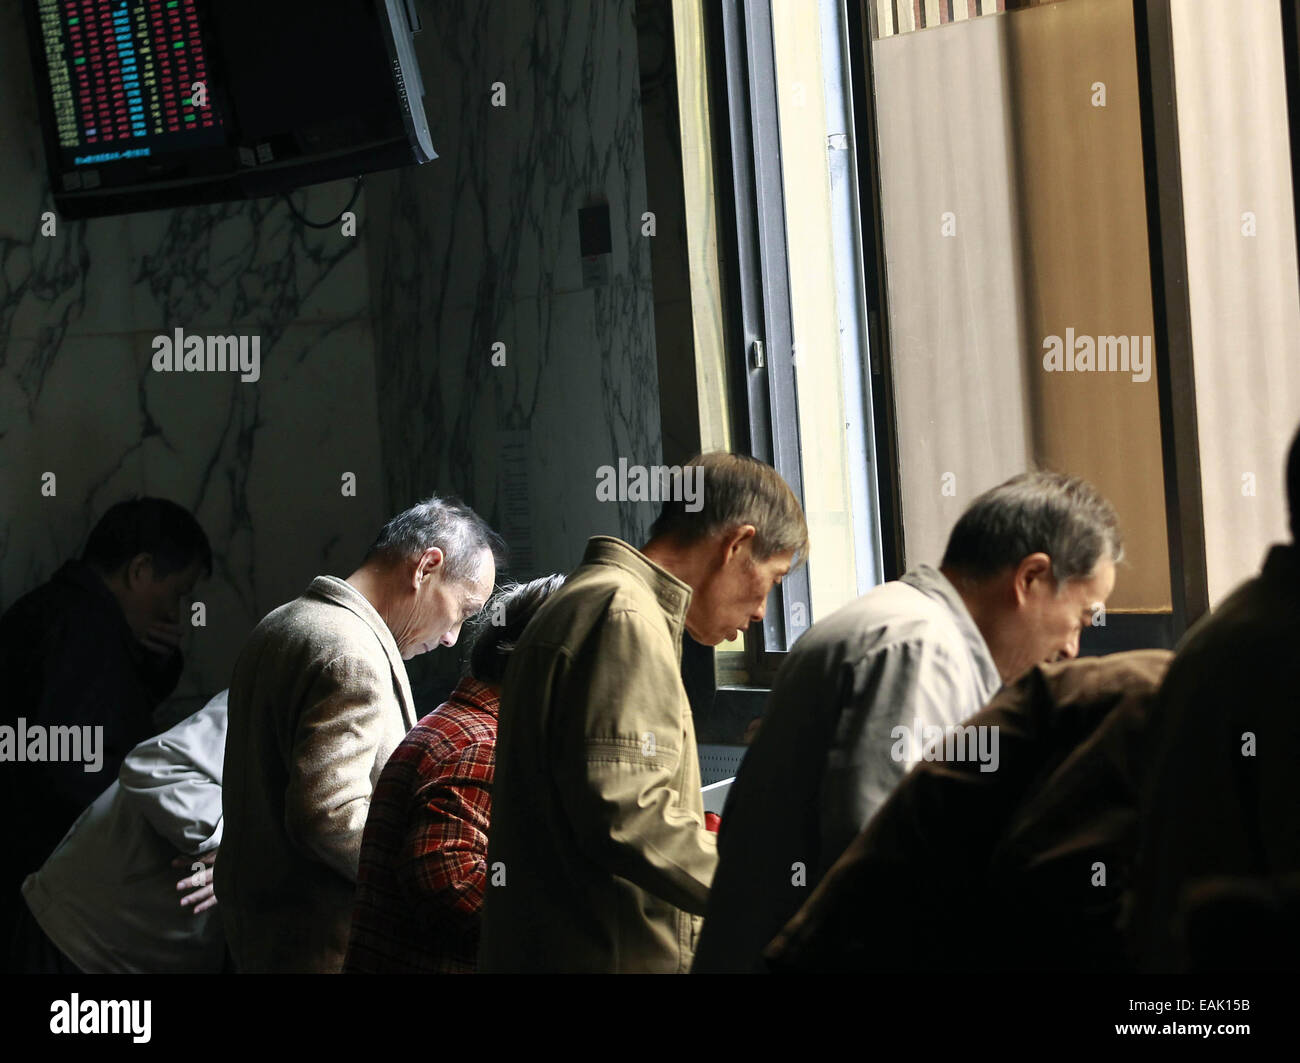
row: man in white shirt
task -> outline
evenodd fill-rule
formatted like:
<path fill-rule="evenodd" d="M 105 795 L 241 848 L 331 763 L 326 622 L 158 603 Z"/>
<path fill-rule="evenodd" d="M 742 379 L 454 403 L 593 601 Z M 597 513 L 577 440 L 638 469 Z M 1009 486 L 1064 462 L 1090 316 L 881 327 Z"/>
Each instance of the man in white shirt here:
<path fill-rule="evenodd" d="M 219 913 L 212 909 L 209 864 L 221 841 L 223 825 L 221 791 L 227 718 L 227 692 L 223 690 L 198 711 L 167 731 L 136 746 L 126 757 L 118 779 L 84 811 L 43 866 L 25 879 L 21 889 L 35 927 L 21 917 L 12 958 L 17 971 L 69 971 L 69 967 L 85 973 L 218 973 L 224 966 L 225 942 Z M 184 864 L 204 865 L 187 884 L 199 890 L 182 897 L 176 866 L 178 853 Z M 52 946 L 60 955 L 51 962 L 37 959 Z"/>
<path fill-rule="evenodd" d="M 1122 549 L 1115 512 L 1108 502 L 1083 480 L 1050 473 L 1029 473 L 1014 478 L 976 498 L 954 527 L 940 569 L 922 565 L 873 590 L 812 626 L 792 649 L 778 673 L 758 735 L 746 755 L 724 811 L 718 840 L 719 862 L 693 968 L 695 972 L 751 971 L 759 964 L 761 950 L 804 903 L 831 864 L 860 832 L 935 736 L 977 713 L 1002 685 L 1040 662 L 1077 656 L 1080 630 L 1110 594 Z"/>

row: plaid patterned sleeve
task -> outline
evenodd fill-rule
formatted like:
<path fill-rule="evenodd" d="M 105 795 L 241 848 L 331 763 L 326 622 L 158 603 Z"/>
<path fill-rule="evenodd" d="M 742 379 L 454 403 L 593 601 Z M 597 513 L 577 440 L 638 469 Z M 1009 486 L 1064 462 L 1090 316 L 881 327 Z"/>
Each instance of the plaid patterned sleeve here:
<path fill-rule="evenodd" d="M 412 812 L 399 861 L 399 879 L 409 892 L 413 915 L 430 929 L 444 935 L 476 937 L 486 880 L 490 792 L 495 753 L 491 742 L 474 741 L 437 766 L 436 774 L 422 781 L 412 798 Z"/>
<path fill-rule="evenodd" d="M 495 690 L 466 676 L 443 704 L 421 720 L 394 750 L 375 787 L 362 845 L 357 890 L 345 970 L 349 973 L 467 973 L 475 970 L 479 933 L 479 914 L 486 886 L 486 864 L 497 729 L 497 699 Z"/>

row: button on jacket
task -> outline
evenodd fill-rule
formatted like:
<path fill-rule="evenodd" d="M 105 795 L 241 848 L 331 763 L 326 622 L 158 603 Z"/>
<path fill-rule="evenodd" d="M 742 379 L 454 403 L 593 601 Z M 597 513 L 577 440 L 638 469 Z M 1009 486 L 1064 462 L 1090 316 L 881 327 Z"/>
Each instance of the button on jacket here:
<path fill-rule="evenodd" d="M 716 860 L 715 837 L 705 829 L 697 749 L 691 712 L 680 674 L 681 639 L 691 588 L 629 545 L 609 536 L 591 538 L 582 564 L 540 609 L 513 652 L 502 692 L 479 969 L 483 971 L 682 972 L 688 971 Z"/>
<path fill-rule="evenodd" d="M 349 934 L 362 837 L 373 789 L 389 756 L 416 720 L 405 666 L 390 630 L 365 597 L 343 579 L 318 576 L 301 597 L 273 611 L 254 629 L 235 666 L 230 689 L 223 801 L 225 835 L 215 867 L 215 886 L 231 952 L 239 971 L 336 972 L 342 968 Z"/>

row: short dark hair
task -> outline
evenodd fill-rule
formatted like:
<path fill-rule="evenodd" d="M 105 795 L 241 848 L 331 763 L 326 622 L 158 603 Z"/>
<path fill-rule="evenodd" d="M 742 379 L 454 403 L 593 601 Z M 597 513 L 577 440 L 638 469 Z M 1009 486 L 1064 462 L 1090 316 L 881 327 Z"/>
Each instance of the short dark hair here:
<path fill-rule="evenodd" d="M 723 452 L 711 452 L 695 456 L 682 466 L 683 479 L 691 467 L 701 466 L 702 487 L 699 510 L 688 511 L 685 498 L 667 498 L 658 517 L 650 529 L 650 539 L 667 538 L 688 545 L 714 534 L 749 523 L 756 528 L 752 556 L 760 562 L 785 551 L 793 553 L 792 566 L 806 560 L 809 542 L 806 519 L 798 500 L 789 486 L 774 468 L 750 456 Z"/>
<path fill-rule="evenodd" d="M 990 577 L 1019 562 L 1032 553 L 1043 552 L 1051 559 L 1053 577 L 1059 585 L 1070 579 L 1089 576 L 1104 556 L 1118 563 L 1124 554 L 1115 508 L 1086 480 L 1053 472 L 1033 471 L 1015 477 L 977 497 L 959 518 L 949 539 L 941 565 L 976 580 Z"/>
<path fill-rule="evenodd" d="M 1298 430 L 1289 450 L 1286 473 L 1286 481 L 1290 526 L 1293 538 L 1300 541 L 1300 430 Z"/>
<path fill-rule="evenodd" d="M 91 531 L 82 554 L 82 561 L 107 574 L 113 574 L 139 554 L 151 556 L 155 578 L 161 578 L 199 563 L 208 576 L 212 571 L 212 552 L 207 536 L 192 514 L 178 504 L 162 498 L 143 497 L 121 501 L 109 508 Z"/>
<path fill-rule="evenodd" d="M 500 684 L 504 677 L 510 654 L 522 633 L 541 605 L 563 584 L 565 577 L 560 574 L 553 574 L 521 584 L 509 584 L 498 589 L 472 622 L 467 657 L 467 674 L 483 683 Z M 504 622 L 495 623 L 498 617 Z"/>
<path fill-rule="evenodd" d="M 412 560 L 431 548 L 438 547 L 444 555 L 444 578 L 452 582 L 462 582 L 476 577 L 480 563 L 478 556 L 484 548 L 490 550 L 497 568 L 505 567 L 505 541 L 476 513 L 455 496 L 431 496 L 396 515 L 386 523 L 366 554 L 363 563 L 374 560 L 395 563 Z"/>

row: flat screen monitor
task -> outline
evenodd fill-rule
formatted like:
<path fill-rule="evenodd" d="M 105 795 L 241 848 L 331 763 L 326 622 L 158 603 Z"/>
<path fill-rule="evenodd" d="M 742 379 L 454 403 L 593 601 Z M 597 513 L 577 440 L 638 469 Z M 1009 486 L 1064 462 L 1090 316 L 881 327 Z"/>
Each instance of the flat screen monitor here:
<path fill-rule="evenodd" d="M 83 217 L 267 195 L 319 182 L 435 159 L 423 105 L 424 90 L 412 38 L 421 29 L 413 0 L 25 0 L 47 157 L 56 207 L 67 217 Z"/>

